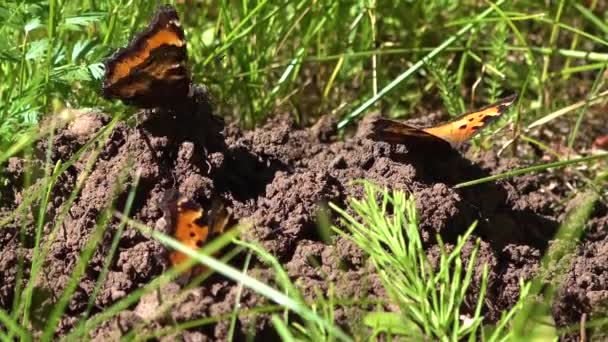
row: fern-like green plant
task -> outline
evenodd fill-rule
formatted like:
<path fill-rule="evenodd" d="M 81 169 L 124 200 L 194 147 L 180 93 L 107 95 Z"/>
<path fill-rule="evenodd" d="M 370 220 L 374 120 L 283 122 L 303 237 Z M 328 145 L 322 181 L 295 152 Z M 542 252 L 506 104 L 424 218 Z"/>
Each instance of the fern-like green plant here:
<path fill-rule="evenodd" d="M 494 72 L 488 72 L 487 76 L 484 78 L 487 91 L 488 102 L 492 103 L 499 99 L 503 92 L 502 85 L 504 81 L 504 75 L 506 70 L 507 44 L 506 40 L 507 38 L 507 27 L 505 23 L 501 21 L 496 25 L 495 33 L 490 41 L 489 59 L 488 63 L 494 68 L 488 70 L 494 70 Z"/>
<path fill-rule="evenodd" d="M 451 117 L 455 117 L 464 112 L 464 103 L 461 96 L 459 94 L 459 85 L 457 82 L 456 74 L 450 71 L 447 63 L 431 61 L 426 63 L 426 69 L 431 77 L 432 80 L 438 88 L 441 99 L 448 113 Z"/>
<path fill-rule="evenodd" d="M 399 306 L 400 312 L 372 312 L 363 320 L 378 334 L 399 335 L 415 339 L 425 339 L 448 341 L 476 340 L 480 335 L 483 318 L 481 311 L 486 291 L 488 272 L 487 264 L 483 267 L 477 304 L 473 312 L 468 316 L 463 314 L 464 301 L 472 279 L 480 242 L 478 238 L 467 262 L 463 264 L 462 250 L 475 228 L 476 224 L 471 225 L 464 235 L 459 238 L 449 253 L 439 236 L 438 240 L 440 253 L 437 265 L 433 266 L 426 256 L 418 229 L 417 215 L 414 198 L 405 194 L 403 191 L 383 189 L 363 180 L 364 192 L 365 196 L 361 199 L 350 198 L 349 203 L 355 216 L 333 204 L 329 205 L 341 216 L 340 221 L 348 233 L 334 226 L 337 232 L 351 239 L 368 254 L 391 300 Z M 488 341 L 502 340 L 510 335 L 505 328 L 521 307 L 529 286 L 522 283 L 521 300 L 510 310 L 504 313 L 503 317 L 493 329 L 486 328 Z"/>

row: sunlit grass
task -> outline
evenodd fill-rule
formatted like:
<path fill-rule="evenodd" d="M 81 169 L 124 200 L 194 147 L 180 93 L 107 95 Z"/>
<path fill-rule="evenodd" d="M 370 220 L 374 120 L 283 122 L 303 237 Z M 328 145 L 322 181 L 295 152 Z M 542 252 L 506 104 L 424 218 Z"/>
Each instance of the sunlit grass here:
<path fill-rule="evenodd" d="M 307 122 L 329 111 L 343 118 L 341 128 L 361 114 L 378 107 L 392 116 L 403 116 L 423 100 L 428 92 L 442 98 L 450 113 L 471 108 L 470 99 L 483 104 L 495 100 L 503 92 L 519 91 L 525 83 L 527 96 L 550 106 L 527 108 L 526 115 L 530 120 L 568 102 L 557 94 L 565 84 L 564 74 L 600 72 L 602 64 L 587 61 L 608 61 L 602 52 L 606 45 L 605 28 L 597 14 L 585 6 L 560 2 L 557 6 L 546 8 L 537 2 L 498 2 L 475 8 L 474 2 L 447 1 L 384 3 L 369 1 L 299 0 L 291 2 L 261 1 L 257 2 L 193 1 L 177 5 L 187 35 L 190 59 L 195 80 L 210 86 L 215 97 L 217 112 L 239 119 L 244 126 L 252 126 L 279 111 L 287 110 Z M 0 79 L 0 147 L 15 142 L 26 128 L 37 124 L 44 114 L 55 114 L 63 107 L 103 107 L 112 112 L 133 110 L 101 99 L 98 92 L 103 60 L 145 26 L 155 10 L 154 2 L 140 0 L 72 3 L 52 0 L 25 4 L 10 2 L 0 5 Z M 438 70 L 444 70 L 456 81 L 449 84 L 420 70 L 431 59 Z M 546 33 L 550 38 L 545 45 L 533 39 Z M 579 43 L 569 45 L 562 44 L 571 37 Z M 585 43 L 584 51 L 575 49 Z M 568 65 L 561 69 L 559 60 Z M 522 75 L 531 74 L 529 82 Z"/>

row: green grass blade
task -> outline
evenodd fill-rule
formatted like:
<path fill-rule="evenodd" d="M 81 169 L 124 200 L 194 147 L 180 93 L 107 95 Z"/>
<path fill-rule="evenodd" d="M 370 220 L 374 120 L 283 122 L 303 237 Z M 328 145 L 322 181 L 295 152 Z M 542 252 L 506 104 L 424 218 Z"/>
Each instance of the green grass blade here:
<path fill-rule="evenodd" d="M 47 323 L 41 337 L 42 342 L 52 340 L 54 335 L 57 324 L 66 309 L 73 294 L 76 290 L 82 276 L 85 272 L 89 261 L 93 256 L 111 220 L 113 211 L 114 202 L 120 193 L 126 180 L 129 168 L 125 167 L 121 175 L 119 175 L 106 208 L 102 213 L 98 222 L 85 245 L 65 287 L 61 296 L 53 308 L 48 318 Z M 132 188 L 132 193 L 136 190 Z"/>
<path fill-rule="evenodd" d="M 276 315 L 272 315 L 271 321 L 277 333 L 283 342 L 284 341 L 288 342 L 292 342 L 296 341 L 290 330 L 280 317 L 275 314 Z"/>
<path fill-rule="evenodd" d="M 10 316 L 7 312 L 0 308 L 0 321 L 4 327 L 8 330 L 9 335 L 17 335 L 21 341 L 31 341 L 32 337 L 28 331 L 20 325 L 17 321 L 10 317 Z M 13 340 L 11 337 L 9 340 Z"/>
<path fill-rule="evenodd" d="M 454 186 L 456 188 L 462 188 L 503 179 L 529 173 L 547 170 L 549 169 L 563 167 L 575 164 L 583 163 L 592 161 L 605 159 L 608 158 L 608 153 L 603 153 L 601 154 L 574 159 L 556 162 L 537 165 L 518 169 L 487 177 L 465 182 L 459 183 Z"/>
<path fill-rule="evenodd" d="M 429 61 L 438 55 L 455 42 L 462 36 L 475 27 L 475 23 L 469 23 L 462 28 L 455 34 L 446 40 L 440 45 L 420 60 L 378 92 L 377 94 L 366 101 L 359 107 L 349 114 L 337 124 L 338 129 L 342 129 L 355 119 L 375 103 L 403 81 L 408 78 L 420 69 Z M 477 16 L 475 17 L 475 21 L 482 19 L 494 11 L 494 6 L 487 9 Z M 499 6 L 505 1 L 503 0 L 498 0 L 495 6 Z"/>
<path fill-rule="evenodd" d="M 571 5 L 583 15 L 583 16 L 604 33 L 604 35 L 608 35 L 608 25 L 600 18 L 599 18 L 591 11 L 585 7 L 578 3 L 574 3 Z"/>
<path fill-rule="evenodd" d="M 118 245 L 122 236 L 126 223 L 124 220 L 120 222 L 112 240 L 109 250 L 106 256 L 100 273 L 97 278 L 95 287 L 90 296 L 89 301 L 80 321 L 76 328 L 77 334 L 78 337 L 82 337 L 84 333 L 84 326 L 87 318 L 88 318 L 93 307 L 98 294 L 102 287 L 105 281 L 115 254 L 118 249 Z M 136 192 L 139 182 L 140 176 L 139 172 L 137 172 L 127 198 L 122 215 L 128 216 L 135 199 Z M 125 169 L 129 169 L 132 167 L 128 167 Z"/>
<path fill-rule="evenodd" d="M 240 302 L 243 290 L 243 286 L 240 282 L 238 289 L 235 300 L 232 317 L 231 316 L 229 331 L 227 340 L 231 341 L 233 339 L 236 326 L 237 317 L 240 310 Z M 246 256 L 242 272 L 246 274 L 250 264 L 252 254 L 250 250 Z"/>
<path fill-rule="evenodd" d="M 164 244 L 172 249 L 176 250 L 185 254 L 202 264 L 212 269 L 226 277 L 240 283 L 276 303 L 299 314 L 305 319 L 309 319 L 333 332 L 340 340 L 349 341 L 352 339 L 339 329 L 329 324 L 323 320 L 299 301 L 295 301 L 286 295 L 248 275 L 244 274 L 238 270 L 226 264 L 222 263 L 216 259 L 199 251 L 193 250 L 174 239 L 158 231 L 152 230 L 145 226 L 132 221 L 130 221 L 131 225 Z"/>

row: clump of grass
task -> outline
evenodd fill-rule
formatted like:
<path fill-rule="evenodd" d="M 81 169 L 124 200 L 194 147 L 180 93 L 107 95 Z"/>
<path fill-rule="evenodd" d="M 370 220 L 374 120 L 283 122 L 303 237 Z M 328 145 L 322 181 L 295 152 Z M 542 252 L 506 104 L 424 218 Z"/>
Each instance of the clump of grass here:
<path fill-rule="evenodd" d="M 189 54 L 195 80 L 209 86 L 216 98 L 217 112 L 237 119 L 250 128 L 276 112 L 289 111 L 305 123 L 326 112 L 345 117 L 339 124 L 342 129 L 381 100 L 377 109 L 395 116 L 410 112 L 427 91 L 428 73 L 416 73 L 434 59 L 439 67 L 429 77 L 440 87 L 439 95 L 450 114 L 463 112 L 462 93 L 483 76 L 485 88 L 476 93 L 488 96 L 482 102 L 490 102 L 500 96 L 503 89 L 515 90 L 532 97 L 563 91 L 564 76 L 599 74 L 608 57 L 598 52 L 607 44 L 603 36 L 605 27 L 594 10 L 596 3 L 587 8 L 562 1 L 553 7 L 530 1 L 482 4 L 472 1 L 447 1 L 379 3 L 375 1 L 340 2 L 333 0 L 298 0 L 285 3 L 274 1 L 231 3 L 225 0 L 203 5 L 196 1 L 176 5 L 187 34 Z M 103 69 L 101 63 L 116 48 L 123 45 L 150 20 L 155 8 L 155 2 L 137 0 L 119 4 L 90 2 L 76 3 L 49 0 L 47 5 L 6 2 L 0 5 L 0 84 L 0 150 L 13 143 L 45 114 L 55 115 L 63 107 L 103 107 L 111 113 L 134 111 L 118 104 L 100 99 L 98 88 Z M 458 65 L 455 82 L 441 72 L 446 59 Z M 552 109 L 534 106 L 526 115 L 530 120 Z M 577 44 L 563 44 L 572 35 Z M 536 67 L 543 58 L 542 76 Z M 537 38 L 551 35 L 546 44 Z M 572 49 L 585 43 L 585 51 Z M 566 99 L 554 93 L 552 99 Z"/>
<path fill-rule="evenodd" d="M 40 3 L 31 3 L 3 2 L 0 6 L 0 49 L 4 52 L 0 53 L 0 108 L 0 149 L 15 141 L 28 131 L 27 128 L 37 125 L 43 113 L 51 112 L 56 113 L 63 107 L 85 107 L 99 102 L 98 96 L 91 91 L 94 80 L 99 79 L 102 73 L 100 58 L 107 53 L 97 36 L 83 33 L 103 20 L 105 13 L 92 10 L 65 11 L 58 1 L 51 0 L 44 6 Z"/>
<path fill-rule="evenodd" d="M 438 266 L 434 267 L 428 259 L 423 248 L 419 232 L 414 198 L 401 191 L 395 190 L 381 189 L 369 182 L 363 182 L 365 196 L 361 199 L 350 198 L 350 204 L 355 216 L 332 204 L 331 207 L 340 214 L 342 223 L 352 235 L 347 235 L 336 227 L 337 231 L 351 239 L 368 254 L 377 271 L 392 302 L 399 306 L 401 312 L 395 313 L 375 312 L 368 315 L 365 320 L 374 330 L 374 334 L 400 335 L 415 339 L 449 340 L 454 341 L 468 339 L 474 341 L 481 332 L 489 335 L 483 339 L 490 341 L 501 340 L 511 335 L 505 327 L 522 307 L 529 285 L 522 285 L 521 299 L 510 311 L 506 312 L 494 328 L 481 331 L 483 318 L 481 313 L 486 291 L 488 270 L 487 265 L 483 266 L 477 303 L 471 315 L 467 317 L 462 314 L 465 298 L 473 277 L 480 240 L 478 238 L 465 266 L 463 266 L 462 249 L 469 239 L 475 227 L 475 223 L 460 237 L 449 254 L 438 236 L 440 251 Z"/>

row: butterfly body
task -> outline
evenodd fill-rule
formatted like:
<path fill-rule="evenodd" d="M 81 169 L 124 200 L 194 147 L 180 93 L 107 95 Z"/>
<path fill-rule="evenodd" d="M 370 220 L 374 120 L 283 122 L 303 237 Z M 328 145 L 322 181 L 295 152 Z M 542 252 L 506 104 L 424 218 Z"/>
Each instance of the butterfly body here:
<path fill-rule="evenodd" d="M 403 144 L 415 146 L 423 144 L 430 144 L 439 147 L 451 148 L 457 147 L 472 137 L 487 125 L 501 116 L 516 99 L 516 94 L 500 100 L 496 103 L 476 111 L 464 114 L 454 120 L 447 123 L 436 126 L 425 128 L 418 128 L 398 121 L 382 118 L 375 119 L 372 123 L 371 133 L 370 137 L 375 140 L 388 142 L 394 144 Z"/>
<path fill-rule="evenodd" d="M 159 8 L 153 20 L 145 30 L 134 38 L 128 46 L 120 49 L 111 57 L 105 61 L 105 72 L 102 87 L 102 95 L 109 99 L 117 98 L 130 105 L 134 105 L 141 108 L 166 107 L 176 106 L 187 100 L 192 82 L 190 72 L 187 63 L 187 48 L 184 32 L 180 24 L 177 13 L 172 6 L 164 6 Z"/>

